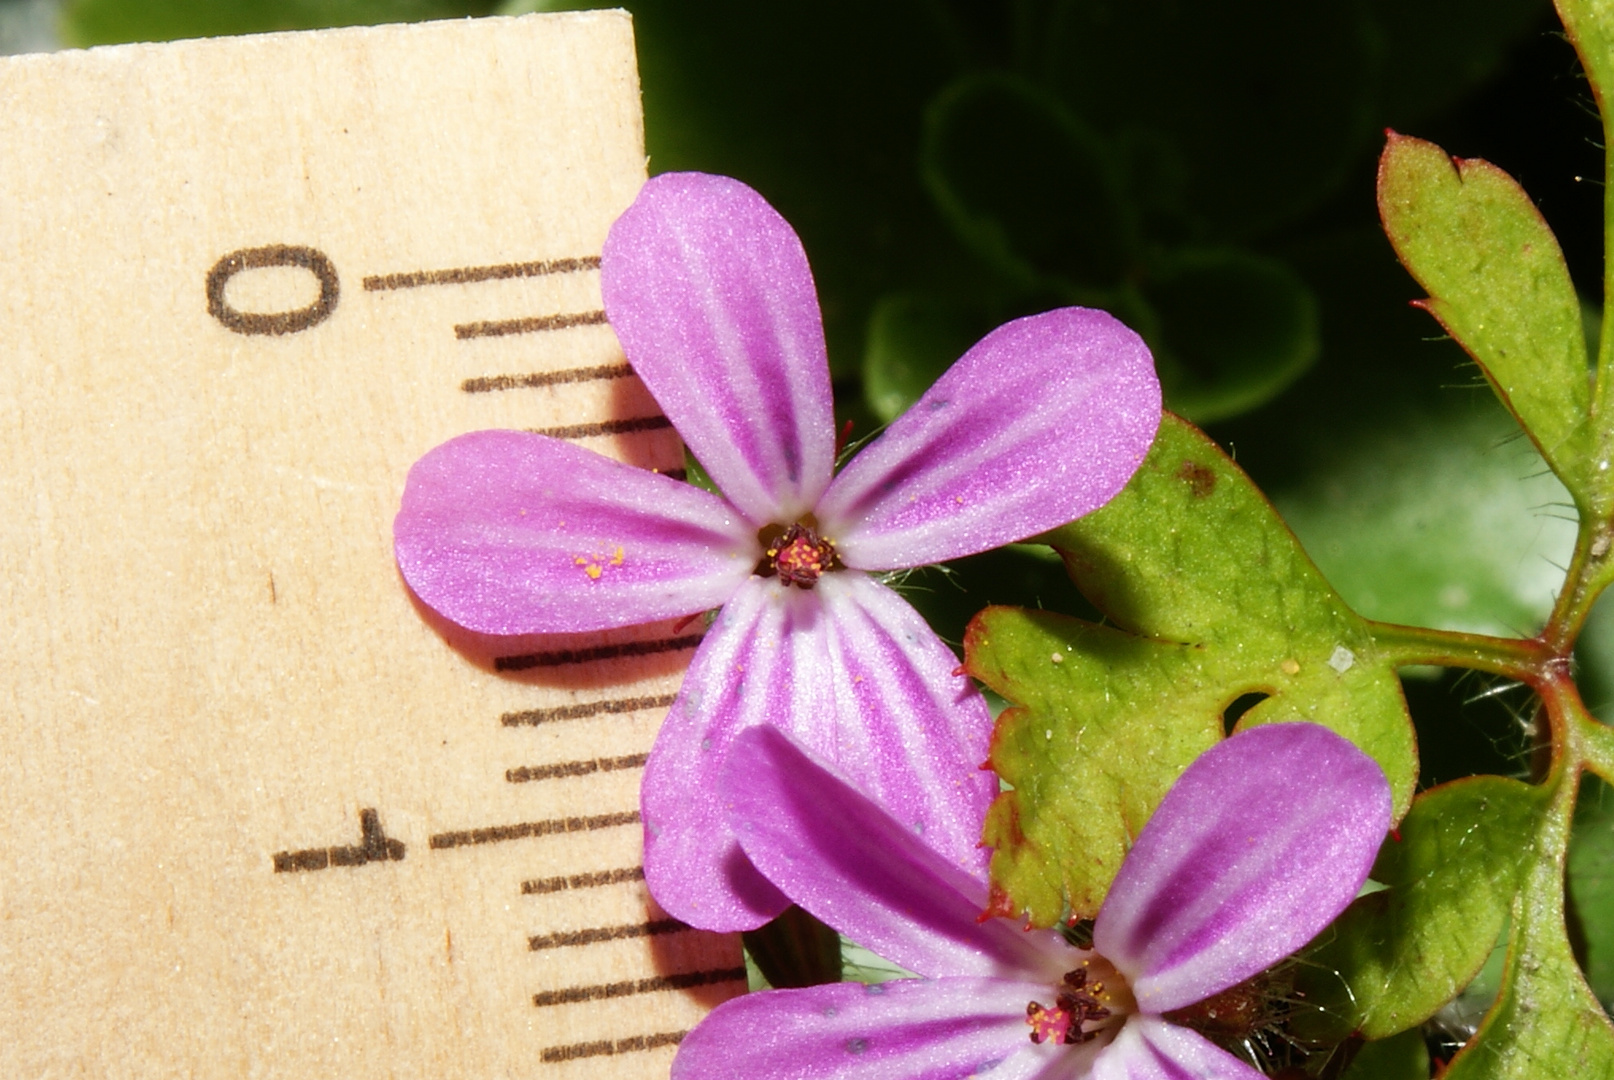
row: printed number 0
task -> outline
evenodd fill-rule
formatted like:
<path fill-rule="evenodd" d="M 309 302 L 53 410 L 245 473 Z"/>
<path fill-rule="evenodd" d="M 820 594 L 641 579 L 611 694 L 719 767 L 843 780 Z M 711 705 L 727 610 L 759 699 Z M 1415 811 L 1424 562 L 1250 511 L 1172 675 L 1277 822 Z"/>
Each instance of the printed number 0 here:
<path fill-rule="evenodd" d="M 328 318 L 336 306 L 339 295 L 338 276 L 330 259 L 318 250 L 306 246 L 271 245 L 235 251 L 222 257 L 208 273 L 206 283 L 208 312 L 230 331 L 250 335 L 280 335 L 298 332 L 312 327 Z M 282 313 L 251 313 L 238 311 L 225 300 L 225 290 L 233 275 L 245 270 L 278 266 L 302 267 L 312 273 L 321 287 L 318 298 L 305 307 Z"/>

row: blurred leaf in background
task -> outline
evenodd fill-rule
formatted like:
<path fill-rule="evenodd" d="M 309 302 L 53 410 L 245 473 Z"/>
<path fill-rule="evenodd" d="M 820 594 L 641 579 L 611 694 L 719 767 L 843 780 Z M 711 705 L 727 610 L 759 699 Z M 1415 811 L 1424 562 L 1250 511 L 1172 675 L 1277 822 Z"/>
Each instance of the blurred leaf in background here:
<path fill-rule="evenodd" d="M 1383 621 L 1509 636 L 1533 636 L 1549 613 L 1575 541 L 1575 513 L 1567 494 L 1511 420 L 1492 400 L 1477 397 L 1414 423 L 1342 441 L 1331 462 L 1275 497 L 1280 510 L 1328 579 L 1360 614 Z"/>
<path fill-rule="evenodd" d="M 61 47 L 58 31 L 61 4 L 56 0 L 4 0 L 0 5 L 0 55 L 51 51 Z"/>
<path fill-rule="evenodd" d="M 84 46 L 141 40 L 154 41 L 324 27 L 402 22 L 490 14 L 496 5 L 494 0 L 137 0 L 69 0 L 63 10 L 62 37 L 66 44 Z"/>

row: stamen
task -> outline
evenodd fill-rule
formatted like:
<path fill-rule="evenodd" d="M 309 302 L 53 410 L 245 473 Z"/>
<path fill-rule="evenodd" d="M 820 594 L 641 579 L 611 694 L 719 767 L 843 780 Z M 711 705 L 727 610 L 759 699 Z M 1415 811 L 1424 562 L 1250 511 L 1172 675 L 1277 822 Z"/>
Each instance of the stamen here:
<path fill-rule="evenodd" d="M 814 587 L 822 574 L 839 566 L 832 543 L 819 537 L 811 526 L 796 522 L 765 543 L 764 557 L 756 571 L 762 576 L 778 575 L 782 584 L 809 589 Z"/>
<path fill-rule="evenodd" d="M 1027 1004 L 1027 1023 L 1033 1027 L 1029 1037 L 1034 1044 L 1041 1044 L 1048 1041 L 1056 1043 L 1067 1043 L 1073 1017 L 1064 1010 L 1059 1008 L 1048 1009 L 1033 1000 Z"/>
<path fill-rule="evenodd" d="M 1106 989 L 1101 981 L 1088 988 L 1086 967 L 1080 967 L 1065 974 L 1053 1008 L 1047 1008 L 1034 1000 L 1027 1005 L 1027 1023 L 1032 1026 L 1031 1041 L 1038 1044 L 1051 1040 L 1068 1045 L 1080 1044 L 1095 1039 L 1098 1030 L 1084 1030 L 1084 1024 L 1109 1018 L 1113 1013 L 1099 1002 Z"/>

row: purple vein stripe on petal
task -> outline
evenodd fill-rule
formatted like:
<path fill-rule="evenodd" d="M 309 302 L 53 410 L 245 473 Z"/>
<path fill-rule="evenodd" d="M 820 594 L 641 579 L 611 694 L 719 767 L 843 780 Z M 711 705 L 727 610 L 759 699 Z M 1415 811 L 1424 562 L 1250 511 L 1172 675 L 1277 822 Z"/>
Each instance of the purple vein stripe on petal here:
<path fill-rule="evenodd" d="M 831 390 L 817 296 L 804 251 L 792 229 L 755 191 L 732 179 L 695 173 L 671 173 L 652 178 L 610 231 L 602 253 L 601 282 L 606 312 L 631 364 L 718 487 L 756 526 L 793 520 L 811 510 L 832 476 L 835 449 Z"/>
<path fill-rule="evenodd" d="M 735 841 L 718 781 L 723 761 L 735 736 L 747 727 L 767 723 L 833 724 L 835 701 L 822 604 L 817 592 L 781 587 L 775 579 L 751 578 L 735 593 L 706 634 L 650 753 L 641 787 L 641 806 L 646 834 L 645 871 L 653 895 L 669 914 L 702 929 L 729 931 L 755 928 L 782 911 L 788 902 L 753 869 Z"/>
<path fill-rule="evenodd" d="M 1122 489 L 1145 457 L 1159 424 L 1162 400 L 1151 357 L 1141 338 L 1105 312 L 1068 307 L 1004 324 L 972 348 L 911 408 L 837 476 L 818 507 L 818 519 L 848 566 L 871 570 L 917 566 L 979 552 L 1047 530 L 1100 507 Z"/>
<path fill-rule="evenodd" d="M 1128 1018 L 1119 1036 L 1099 1056 L 1092 1071 L 1091 1080 L 1262 1080 L 1262 1074 L 1194 1032 L 1152 1016 L 1135 1015 Z"/>
<path fill-rule="evenodd" d="M 1129 977 L 1141 1011 L 1159 1013 L 1192 1004 L 1239 982 L 1302 947 L 1333 920 L 1358 892 L 1391 822 L 1390 788 L 1379 766 L 1348 741 L 1314 723 L 1280 723 L 1245 730 L 1202 754 L 1173 785 L 1127 856 L 1095 921 L 1095 947 Z"/>
<path fill-rule="evenodd" d="M 826 574 L 817 585 L 829 616 L 830 650 L 837 669 L 835 680 L 840 724 L 833 743 L 807 738 L 805 744 L 944 856 L 973 873 L 984 876 L 989 852 L 980 845 L 981 823 L 998 787 L 995 775 L 979 767 L 987 755 L 993 721 L 985 701 L 968 678 L 955 674 L 959 661 L 910 604 L 891 590 L 859 571 Z"/>
<path fill-rule="evenodd" d="M 425 603 L 462 626 L 491 635 L 583 631 L 641 623 L 700 611 L 720 604 L 749 575 L 760 553 L 750 526 L 721 499 L 686 484 L 622 464 L 568 443 L 529 433 L 494 430 L 463 435 L 433 449 L 411 468 L 394 528 L 395 552 L 404 578 Z"/>
<path fill-rule="evenodd" d="M 874 953 L 920 975 L 989 975 L 1041 981 L 1052 987 L 1081 956 L 1051 931 L 1025 932 L 1000 919 L 977 921 L 988 895 L 985 880 L 968 874 L 944 858 L 869 799 L 812 759 L 780 731 L 766 727 L 749 729 L 733 742 L 724 771 L 721 790 L 731 807 L 730 820 L 750 861 L 791 900 Z"/>
<path fill-rule="evenodd" d="M 682 1042 L 671 1070 L 672 1080 L 955 1080 L 977 1075 L 985 1079 L 1037 1076 L 1037 1072 L 1018 1068 L 997 1069 L 1016 1058 L 1030 1058 L 1040 1064 L 1063 1054 L 1065 1047 L 1032 1047 L 1024 1017 L 1027 1002 L 1050 993 L 1047 985 L 988 978 L 946 978 L 935 980 L 902 980 L 871 986 L 846 983 L 745 995 L 722 1004 Z"/>

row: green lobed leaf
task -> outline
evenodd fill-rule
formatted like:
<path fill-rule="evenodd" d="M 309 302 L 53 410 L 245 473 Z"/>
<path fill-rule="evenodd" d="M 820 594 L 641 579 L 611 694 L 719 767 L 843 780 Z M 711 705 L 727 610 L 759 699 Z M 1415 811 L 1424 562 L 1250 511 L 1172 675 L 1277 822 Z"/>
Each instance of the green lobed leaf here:
<path fill-rule="evenodd" d="M 1362 1046 L 1340 1080 L 1428 1080 L 1430 1063 L 1427 1049 L 1420 1031 L 1409 1031 L 1386 1039 L 1369 1042 Z"/>
<path fill-rule="evenodd" d="M 1574 922 L 1583 946 L 1584 968 L 1588 983 L 1606 1009 L 1614 1009 L 1614 789 L 1594 778 L 1588 778 L 1579 801 L 1568 858 L 1568 886 L 1573 905 Z"/>
<path fill-rule="evenodd" d="M 1580 58 L 1586 77 L 1592 88 L 1600 111 L 1605 118 L 1609 117 L 1609 94 L 1614 88 L 1614 5 L 1607 0 L 1554 0 L 1556 8 L 1569 38 L 1573 43 Z"/>
<path fill-rule="evenodd" d="M 1512 910 L 1513 927 L 1501 993 L 1476 1034 L 1451 1062 L 1443 1080 L 1537 1080 L 1546 1076 L 1581 1080 L 1614 1080 L 1614 1028 L 1577 967 L 1565 928 L 1564 859 L 1574 787 L 1572 778 L 1553 793 L 1554 803 L 1530 837 L 1518 836 L 1518 858 L 1528 869 Z"/>
<path fill-rule="evenodd" d="M 1593 489 L 1595 447 L 1590 422 L 1590 390 L 1580 305 L 1556 239 L 1525 192 L 1506 173 L 1485 161 L 1454 159 L 1432 143 L 1391 133 L 1380 163 L 1378 190 L 1383 225 L 1401 261 L 1429 294 L 1424 305 L 1480 365 L 1500 398 L 1530 435 L 1553 470 L 1583 505 Z"/>
<path fill-rule="evenodd" d="M 1172 782 L 1194 757 L 1224 736 L 1227 710 L 1249 695 L 1265 695 L 1238 720 L 1238 726 L 1297 720 L 1321 722 L 1356 742 L 1380 763 L 1390 780 L 1398 818 L 1410 803 L 1418 766 L 1412 731 L 1394 669 L 1376 656 L 1366 624 L 1333 593 L 1255 486 L 1208 438 L 1168 413 L 1150 455 L 1126 489 L 1106 507 L 1040 538 L 1060 552 L 1075 583 L 1115 625 L 1101 626 L 1046 612 L 990 607 L 973 621 L 965 640 L 966 670 L 1015 705 L 1000 716 L 989 761 L 1011 788 L 994 803 L 986 824 L 996 903 L 1046 926 L 1065 914 L 1094 914 L 1126 850 Z"/>
<path fill-rule="evenodd" d="M 1503 777 L 1487 776 L 1456 781 L 1420 794 L 1398 830 L 1381 848 L 1371 878 L 1387 887 L 1356 899 L 1309 952 L 1295 983 L 1305 1004 L 1293 1027 L 1303 1040 L 1339 1041 L 1356 1032 L 1369 1039 L 1382 1039 L 1424 1023 L 1474 979 L 1492 951 L 1518 889 L 1520 839 L 1533 833 L 1544 802 L 1540 790 Z"/>
<path fill-rule="evenodd" d="M 1320 347 L 1317 304 L 1314 295 L 1296 273 L 1282 262 L 1239 249 L 1186 249 L 1164 256 L 1143 289 L 1143 297 L 1157 314 L 1159 328 L 1152 343 L 1168 407 L 1199 424 L 1243 413 L 1271 399 L 1307 370 L 1316 359 Z"/>
<path fill-rule="evenodd" d="M 1554 0 L 1568 37 L 1574 45 L 1602 118 L 1605 150 L 1604 218 L 1603 235 L 1605 255 L 1614 251 L 1614 191 L 1606 183 L 1614 173 L 1614 159 L 1606 155 L 1614 125 L 1614 103 L 1609 100 L 1614 90 L 1614 4 L 1606 0 Z M 1614 426 L 1607 420 L 1614 405 L 1614 340 L 1599 342 L 1597 361 L 1598 370 L 1594 414 L 1603 418 L 1600 425 L 1601 451 L 1598 457 L 1599 476 L 1608 484 L 1611 474 L 1601 471 L 1614 454 Z M 1614 268 L 1605 257 L 1604 292 L 1608 293 L 1614 280 Z M 1595 505 L 1599 516 L 1608 516 L 1610 495 L 1605 486 L 1604 499 Z M 1610 317 L 1609 296 L 1604 296 L 1604 318 Z"/>

